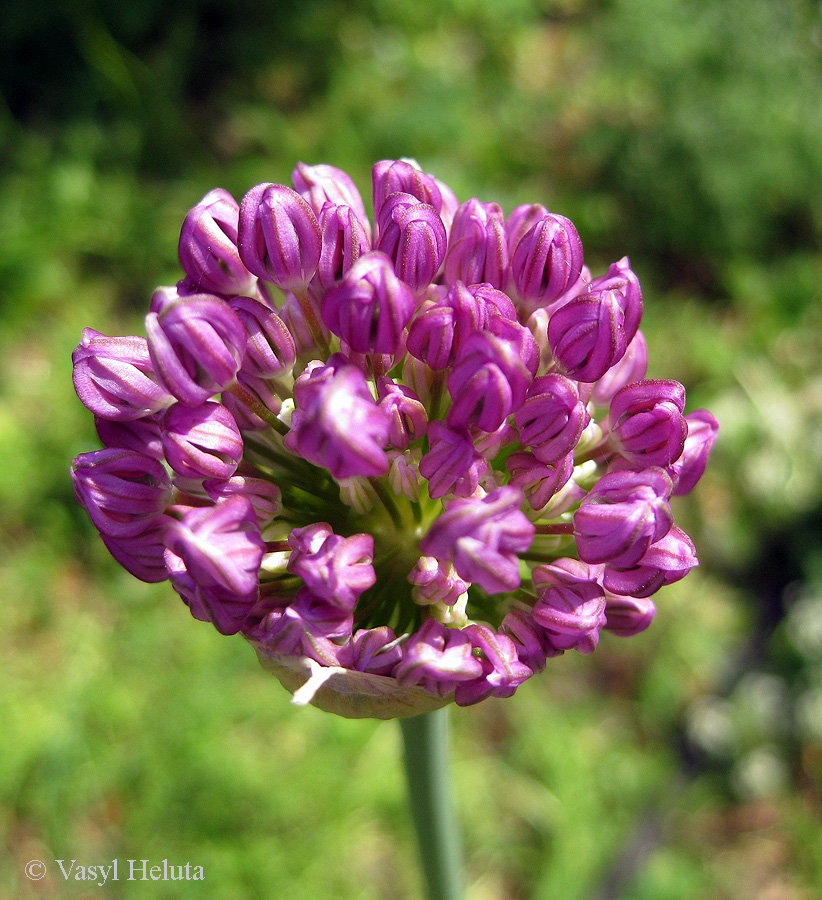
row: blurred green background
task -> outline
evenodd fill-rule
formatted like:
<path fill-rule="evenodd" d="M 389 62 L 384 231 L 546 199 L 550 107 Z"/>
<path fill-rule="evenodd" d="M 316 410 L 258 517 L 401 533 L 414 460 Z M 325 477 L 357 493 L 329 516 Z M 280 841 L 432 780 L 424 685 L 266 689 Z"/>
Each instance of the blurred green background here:
<path fill-rule="evenodd" d="M 652 373 L 684 382 L 692 409 L 706 405 L 722 422 L 709 473 L 676 513 L 700 549 L 701 569 L 658 596 L 659 615 L 651 630 L 627 642 L 607 635 L 592 658 L 567 653 L 510 699 L 454 712 L 454 778 L 465 836 L 471 900 L 818 900 L 822 883 L 822 11 L 813 0 L 314 0 L 295 3 L 135 0 L 5 0 L 0 9 L 0 435 L 9 454 L 0 470 L 0 897 L 404 900 L 421 896 L 395 723 L 351 722 L 295 707 L 241 639 L 227 639 L 192 618 L 167 585 L 142 585 L 115 566 L 72 496 L 67 467 L 73 455 L 97 447 L 92 421 L 72 392 L 69 357 L 84 325 L 111 334 L 139 333 L 152 288 L 177 281 L 176 240 L 185 211 L 215 185 L 240 195 L 260 181 L 287 182 L 297 160 L 345 167 L 367 196 L 372 161 L 410 155 L 466 198 L 542 204 L 575 220 L 595 272 L 627 253 L 644 286 Z M 53 859 L 105 865 L 115 857 L 204 866 L 206 882 L 64 882 Z M 49 875 L 31 883 L 22 870 L 31 858 L 45 861 Z"/>

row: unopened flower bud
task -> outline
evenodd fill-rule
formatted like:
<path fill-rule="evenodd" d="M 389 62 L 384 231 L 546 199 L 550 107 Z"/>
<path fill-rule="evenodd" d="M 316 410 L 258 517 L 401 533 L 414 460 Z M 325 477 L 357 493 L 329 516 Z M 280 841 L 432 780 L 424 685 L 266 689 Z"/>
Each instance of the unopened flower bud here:
<path fill-rule="evenodd" d="M 536 566 L 533 573 L 534 586 L 537 590 L 538 599 L 533 610 L 534 620 L 545 629 L 549 641 L 555 649 L 562 650 L 574 648 L 583 653 L 590 653 L 596 648 L 599 638 L 599 632 L 606 623 L 606 606 L 605 595 L 589 566 L 579 560 L 563 558 L 549 565 Z"/>
<path fill-rule="evenodd" d="M 639 472 L 626 471 L 612 472 L 603 476 L 585 498 L 574 516 L 575 534 L 580 557 L 587 563 L 608 563 L 623 569 L 636 565 L 651 545 L 662 538 L 670 530 L 673 520 L 668 500 L 672 487 L 671 478 L 661 469 L 651 468 Z"/>
<path fill-rule="evenodd" d="M 257 276 L 272 283 L 284 291 L 295 291 L 304 289 L 314 276 L 319 261 L 321 248 L 321 233 L 317 218 L 308 201 L 295 191 L 285 185 L 265 183 L 252 188 L 245 196 L 240 206 L 239 225 L 239 253 L 246 267 Z"/>
<path fill-rule="evenodd" d="M 152 299 L 152 307 L 145 320 L 149 352 L 159 382 L 182 403 L 191 406 L 198 406 L 233 383 L 243 358 L 248 337 L 242 322 L 226 301 L 212 295 L 201 294 L 182 297 L 177 297 L 162 289 L 156 291 Z"/>
<path fill-rule="evenodd" d="M 555 372 L 536 377 L 529 387 L 525 401 L 515 412 L 514 421 L 523 444 L 532 449 L 536 457 L 544 463 L 552 464 L 572 451 L 577 444 L 583 431 L 590 421 L 590 415 L 580 397 L 577 383 Z"/>
<path fill-rule="evenodd" d="M 192 479 L 213 478 L 227 479 L 233 475 L 242 457 L 243 441 L 234 419 L 226 407 L 214 401 L 208 401 L 198 407 L 188 407 L 178 403 L 168 411 L 164 420 L 162 437 L 166 460 L 180 477 Z"/>
<path fill-rule="evenodd" d="M 532 226 L 518 241 L 511 251 L 511 267 L 512 279 L 524 311 L 528 314 L 541 307 L 547 307 L 568 291 L 579 279 L 583 264 L 583 251 L 582 244 L 576 229 L 571 221 L 564 216 L 548 213 Z"/>
<path fill-rule="evenodd" d="M 481 499 L 454 499 L 431 527 L 428 533 L 419 543 L 423 554 L 452 561 L 460 577 L 468 581 L 478 583 L 488 594 L 514 589 L 521 583 L 517 554 L 529 549 L 535 529 L 519 508 L 523 498 L 522 491 L 510 485 L 498 488 Z"/>
<path fill-rule="evenodd" d="M 319 216 L 324 206 L 329 203 L 335 206 L 345 206 L 351 209 L 365 230 L 365 236 L 370 242 L 370 231 L 367 214 L 360 194 L 353 181 L 347 173 L 336 167 L 324 164 L 310 166 L 299 162 L 292 173 L 292 182 L 296 190 L 308 201 L 316 215 Z"/>
<path fill-rule="evenodd" d="M 81 342 L 72 353 L 74 387 L 81 402 L 98 417 L 119 421 L 133 420 L 152 414 L 170 405 L 175 399 L 156 379 L 146 339 L 137 336 L 109 337 L 87 327 L 83 330 Z"/>
<path fill-rule="evenodd" d="M 166 470 L 158 460 L 144 454 L 122 449 L 104 449 L 83 454 L 73 460 L 71 473 L 76 497 L 87 510 L 92 521 L 99 531 L 114 538 L 134 537 L 147 529 L 165 510 L 171 499 L 172 488 Z"/>
<path fill-rule="evenodd" d="M 689 493 L 694 487 L 704 472 L 712 448 L 718 433 L 719 424 L 713 415 L 706 410 L 697 410 L 685 416 L 688 429 L 682 454 L 674 463 L 672 467 L 676 480 L 673 495 L 683 495 Z"/>
<path fill-rule="evenodd" d="M 187 214 L 182 227 L 179 243 L 179 258 L 183 269 L 197 292 L 212 292 L 225 296 L 254 293 L 256 278 L 247 269 L 241 259 L 237 245 L 238 233 L 239 205 L 229 192 L 219 188 L 211 191 Z"/>
<path fill-rule="evenodd" d="M 329 203 L 322 208 L 319 215 L 319 222 L 322 238 L 322 246 L 317 271 L 317 280 L 323 289 L 329 289 L 341 279 L 361 256 L 371 250 L 366 228 L 351 207 L 341 205 L 335 206 Z"/>
<path fill-rule="evenodd" d="M 364 255 L 356 262 L 341 281 L 324 295 L 321 308 L 323 321 L 329 329 L 343 339 L 355 352 L 394 354 L 401 343 L 403 329 L 409 324 L 415 308 L 414 298 L 408 286 L 395 275 L 389 259 L 382 252 L 372 252 Z"/>
<path fill-rule="evenodd" d="M 334 354 L 325 365 L 309 366 L 295 383 L 294 392 L 296 407 L 292 417 L 292 427 L 285 439 L 286 448 L 315 464 L 329 469 L 335 478 L 345 478 L 358 475 L 367 477 L 385 474 L 388 468 L 388 461 L 384 450 L 390 429 L 390 416 L 376 404 L 370 393 L 363 373 L 341 354 Z"/>
<path fill-rule="evenodd" d="M 487 283 L 500 290 L 505 289 L 508 276 L 508 251 L 504 225 L 504 213 L 497 203 L 481 203 L 474 198 L 461 205 L 457 211 L 449 234 L 448 249 L 444 267 L 445 281 L 450 284 L 460 281 L 470 285 L 481 283 Z"/>
<path fill-rule="evenodd" d="M 201 592 L 210 619 L 221 633 L 229 634 L 237 632 L 257 600 L 259 571 L 265 547 L 253 507 L 248 499 L 239 494 L 222 500 L 211 507 L 193 508 L 184 513 L 181 520 L 170 523 L 165 540 L 170 551 L 182 560 L 186 571 Z"/>
<path fill-rule="evenodd" d="M 429 204 L 421 203 L 410 194 L 394 193 L 387 197 L 381 211 L 379 220 L 379 237 L 375 248 L 387 255 L 392 261 L 395 273 L 416 293 L 423 292 L 434 279 L 445 256 L 447 241 L 446 231 L 441 219 L 435 208 Z"/>
<path fill-rule="evenodd" d="M 631 383 L 620 389 L 612 399 L 609 414 L 612 445 L 634 466 L 668 466 L 678 459 L 682 453 L 688 431 L 688 424 L 682 414 L 685 402 L 685 390 L 678 381 L 653 379 Z"/>

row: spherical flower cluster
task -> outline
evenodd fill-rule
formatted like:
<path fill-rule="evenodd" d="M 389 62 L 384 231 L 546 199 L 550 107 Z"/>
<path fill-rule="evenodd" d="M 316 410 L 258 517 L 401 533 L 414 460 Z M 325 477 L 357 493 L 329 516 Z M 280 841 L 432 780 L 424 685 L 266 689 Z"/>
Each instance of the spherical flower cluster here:
<path fill-rule="evenodd" d="M 95 417 L 103 449 L 80 455 L 71 466 L 75 492 L 115 559 L 145 582 L 168 580 L 196 618 L 213 624 L 223 634 L 241 633 L 298 700 L 353 716 L 409 715 L 447 703 L 472 704 L 490 696 L 505 697 L 565 650 L 593 651 L 603 630 L 626 636 L 645 630 L 654 616 L 653 592 L 683 577 L 697 562 L 693 543 L 673 521 L 670 497 L 691 491 L 705 467 L 718 425 L 706 410 L 685 413 L 685 389 L 675 381 L 646 379 L 647 348 L 641 332 L 642 290 L 625 257 L 595 278 L 584 265 L 582 243 L 572 221 L 537 204 L 517 207 L 506 217 L 499 205 L 471 199 L 460 204 L 453 192 L 410 160 L 377 162 L 373 170 L 373 219 L 349 175 L 329 165 L 297 165 L 291 186 L 263 183 L 238 202 L 223 189 L 213 190 L 185 216 L 178 249 L 184 276 L 176 286 L 156 289 L 145 322 L 146 337 L 109 337 L 87 328 L 73 356 L 76 394 Z"/>

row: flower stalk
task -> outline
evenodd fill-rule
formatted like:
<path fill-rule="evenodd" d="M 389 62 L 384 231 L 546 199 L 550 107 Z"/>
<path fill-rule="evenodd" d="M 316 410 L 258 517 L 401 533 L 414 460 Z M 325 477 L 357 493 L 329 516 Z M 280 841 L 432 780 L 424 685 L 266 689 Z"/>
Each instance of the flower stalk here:
<path fill-rule="evenodd" d="M 449 709 L 445 708 L 401 720 L 405 765 L 410 805 L 418 841 L 421 861 L 427 887 L 429 900 L 463 900 L 464 891 L 462 851 L 449 771 Z"/>

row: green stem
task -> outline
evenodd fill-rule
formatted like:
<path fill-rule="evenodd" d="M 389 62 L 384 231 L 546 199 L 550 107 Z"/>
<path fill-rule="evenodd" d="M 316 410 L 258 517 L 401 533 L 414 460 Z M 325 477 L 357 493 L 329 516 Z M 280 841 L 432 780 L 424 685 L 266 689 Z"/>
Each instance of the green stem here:
<path fill-rule="evenodd" d="M 428 888 L 429 900 L 463 900 L 463 884 L 461 847 L 451 791 L 449 770 L 448 706 L 434 711 L 400 720 L 404 743 L 404 756 L 411 809 L 415 823 L 423 868 Z"/>

